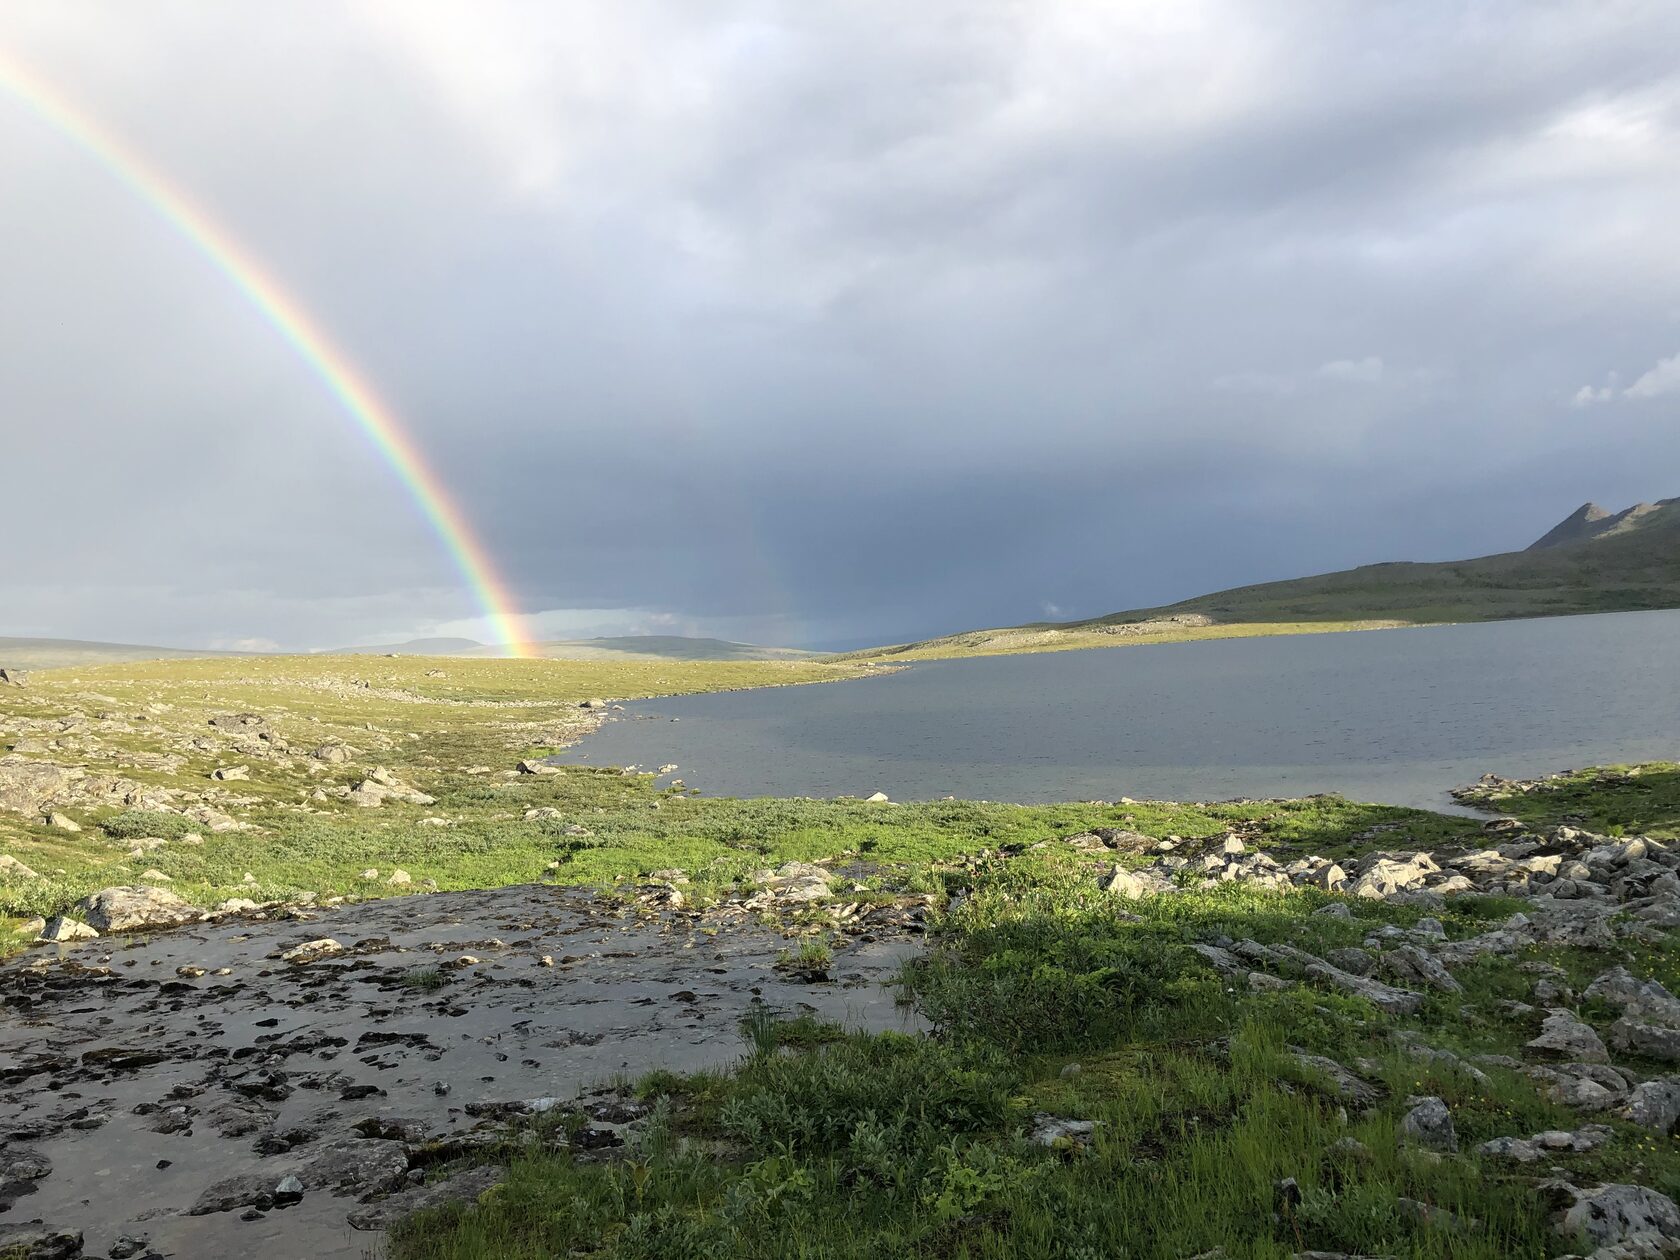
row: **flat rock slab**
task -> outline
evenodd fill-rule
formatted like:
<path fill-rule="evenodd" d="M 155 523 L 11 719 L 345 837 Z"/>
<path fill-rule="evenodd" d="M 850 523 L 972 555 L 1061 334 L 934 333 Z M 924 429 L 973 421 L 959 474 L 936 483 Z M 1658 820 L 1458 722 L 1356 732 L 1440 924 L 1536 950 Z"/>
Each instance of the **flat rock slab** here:
<path fill-rule="evenodd" d="M 914 1030 L 919 1026 L 886 985 L 922 946 L 909 934 L 849 944 L 836 951 L 832 983 L 799 984 L 774 969 L 789 942 L 777 931 L 744 921 L 617 911 L 571 890 L 532 886 L 385 900 L 311 913 L 306 921 L 225 920 L 66 944 L 42 944 L 0 965 L 0 1142 L 11 1153 L 27 1151 L 46 1171 L 28 1181 L 27 1216 L 84 1236 L 87 1255 L 106 1255 L 121 1235 L 148 1236 L 151 1249 L 172 1256 L 257 1255 L 362 1260 L 374 1230 L 413 1207 L 482 1194 L 480 1181 L 411 1184 L 407 1146 L 428 1142 L 427 1170 L 439 1149 L 468 1152 L 491 1141 L 505 1117 L 563 1104 L 614 1076 L 720 1067 L 743 1055 L 739 1021 L 759 1004 L 792 1015 L 803 1011 L 856 1028 Z M 286 950 L 331 937 L 343 950 L 285 962 Z"/>

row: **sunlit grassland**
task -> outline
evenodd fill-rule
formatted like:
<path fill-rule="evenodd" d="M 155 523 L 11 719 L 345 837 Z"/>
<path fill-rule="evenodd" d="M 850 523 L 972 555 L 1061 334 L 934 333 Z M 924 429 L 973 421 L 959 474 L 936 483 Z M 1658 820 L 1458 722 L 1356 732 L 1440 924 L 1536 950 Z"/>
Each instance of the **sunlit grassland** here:
<path fill-rule="evenodd" d="M 918 661 L 1204 641 L 1221 639 L 1282 636 L 1399 628 L 1413 623 L 1405 621 L 1369 620 L 1279 621 L 1193 625 L 1158 622 L 1107 625 L 1033 626 L 977 631 L 923 642 L 848 653 L 831 658 L 836 661 Z"/>

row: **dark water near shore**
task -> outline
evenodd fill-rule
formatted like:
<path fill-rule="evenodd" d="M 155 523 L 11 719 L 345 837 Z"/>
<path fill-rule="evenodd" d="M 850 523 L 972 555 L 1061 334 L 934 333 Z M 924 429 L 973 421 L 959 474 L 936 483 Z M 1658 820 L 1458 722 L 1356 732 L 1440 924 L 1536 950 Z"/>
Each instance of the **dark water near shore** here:
<path fill-rule="evenodd" d="M 925 663 L 875 680 L 642 701 L 556 761 L 598 765 L 680 766 L 675 775 L 709 795 L 867 795 L 880 789 L 897 800 L 956 797 L 1026 802 L 1120 797 L 1195 800 L 1337 792 L 1357 799 L 1440 807 L 1448 789 L 1489 771 L 1520 778 L 1592 764 L 1680 758 L 1680 610 L 1384 631 L 1146 646 Z"/>

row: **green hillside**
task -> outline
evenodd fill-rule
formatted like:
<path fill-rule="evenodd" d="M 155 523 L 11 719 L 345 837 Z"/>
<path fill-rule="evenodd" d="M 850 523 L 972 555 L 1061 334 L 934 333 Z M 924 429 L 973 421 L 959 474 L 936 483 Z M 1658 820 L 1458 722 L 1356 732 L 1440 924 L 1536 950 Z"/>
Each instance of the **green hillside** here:
<path fill-rule="evenodd" d="M 1583 506 L 1526 550 L 1459 561 L 1429 563 L 1391 562 L 1309 577 L 1234 588 L 1164 606 L 1132 610 L 1078 622 L 1042 623 L 979 631 L 848 655 L 860 657 L 909 659 L 1106 646 L 1124 643 L 1308 632 L 1680 607 L 1680 499 L 1669 499 L 1611 514 L 1591 503 Z"/>

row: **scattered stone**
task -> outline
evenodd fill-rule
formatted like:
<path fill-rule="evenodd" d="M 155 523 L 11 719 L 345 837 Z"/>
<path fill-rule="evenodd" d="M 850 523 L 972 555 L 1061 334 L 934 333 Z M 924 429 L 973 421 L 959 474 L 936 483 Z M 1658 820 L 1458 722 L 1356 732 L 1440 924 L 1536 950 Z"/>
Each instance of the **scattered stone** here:
<path fill-rule="evenodd" d="M 281 961 L 299 965 L 306 964 L 343 953 L 345 947 L 338 941 L 329 937 L 308 941 L 282 951 L 279 955 Z"/>
<path fill-rule="evenodd" d="M 1028 1134 L 1028 1140 L 1036 1145 L 1057 1149 L 1081 1149 L 1089 1145 L 1093 1135 L 1096 1122 L 1055 1117 L 1044 1113 L 1038 1113 L 1033 1116 L 1032 1126 Z"/>
<path fill-rule="evenodd" d="M 1437 958 L 1416 946 L 1403 945 L 1381 955 L 1381 968 L 1386 975 L 1402 984 L 1418 984 L 1447 993 L 1460 993 L 1463 989 Z"/>
<path fill-rule="evenodd" d="M 1590 1152 L 1612 1139 L 1613 1132 L 1608 1126 L 1592 1124 L 1575 1131 L 1545 1131 L 1526 1139 L 1514 1137 L 1501 1137 L 1481 1144 L 1477 1149 L 1479 1154 L 1489 1157 L 1507 1159 L 1520 1163 L 1532 1163 L 1558 1154 Z"/>

